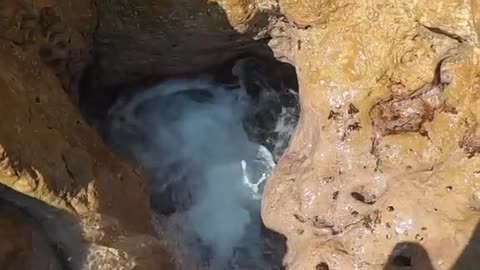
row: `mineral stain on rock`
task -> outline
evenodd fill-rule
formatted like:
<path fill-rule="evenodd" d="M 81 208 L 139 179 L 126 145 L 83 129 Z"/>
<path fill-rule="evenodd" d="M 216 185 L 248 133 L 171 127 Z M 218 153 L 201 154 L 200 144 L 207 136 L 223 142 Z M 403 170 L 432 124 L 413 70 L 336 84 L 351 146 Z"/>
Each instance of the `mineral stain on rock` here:
<path fill-rule="evenodd" d="M 413 91 L 409 94 L 392 96 L 385 100 L 381 101 L 371 108 L 370 116 L 372 120 L 372 124 L 378 136 L 382 136 L 410 132 L 422 132 L 424 123 L 433 120 L 435 113 L 444 109 L 445 105 L 443 95 L 444 90 L 450 82 L 451 78 L 444 78 L 448 76 L 442 72 L 442 63 L 446 60 L 441 60 L 437 66 L 432 83 Z"/>

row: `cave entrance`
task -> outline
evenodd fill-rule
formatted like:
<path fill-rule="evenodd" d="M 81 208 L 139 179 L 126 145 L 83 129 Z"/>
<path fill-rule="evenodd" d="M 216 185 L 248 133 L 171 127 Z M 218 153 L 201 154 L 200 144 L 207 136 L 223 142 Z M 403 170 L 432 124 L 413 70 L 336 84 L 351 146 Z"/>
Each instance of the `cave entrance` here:
<path fill-rule="evenodd" d="M 94 120 L 106 143 L 141 165 L 147 173 L 150 188 L 152 211 L 157 231 L 167 244 L 182 269 L 204 269 L 219 270 L 234 269 L 265 270 L 282 269 L 282 259 L 286 249 L 283 237 L 265 228 L 261 219 L 260 209 L 263 190 L 271 172 L 288 145 L 299 118 L 300 111 L 297 80 L 294 67 L 274 60 L 249 57 L 240 57 L 200 74 L 171 77 L 118 92 L 103 116 Z"/>

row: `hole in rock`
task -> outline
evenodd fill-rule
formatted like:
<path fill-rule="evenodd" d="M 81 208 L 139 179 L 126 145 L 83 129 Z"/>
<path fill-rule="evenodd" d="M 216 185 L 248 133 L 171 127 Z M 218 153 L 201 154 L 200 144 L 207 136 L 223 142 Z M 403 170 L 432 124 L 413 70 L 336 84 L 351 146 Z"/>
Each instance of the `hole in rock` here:
<path fill-rule="evenodd" d="M 165 239 L 177 260 L 186 261 L 185 269 L 209 269 L 213 270 L 236 269 L 282 269 L 281 261 L 286 249 L 283 237 L 265 228 L 261 220 L 260 209 L 263 190 L 271 172 L 287 147 L 296 126 L 300 112 L 297 81 L 294 67 L 271 59 L 242 57 L 230 61 L 222 66 L 200 74 L 166 78 L 154 83 L 135 87 L 136 91 L 124 91 L 115 98 L 102 119 L 95 119 L 100 132 L 107 143 L 141 165 L 147 173 L 151 194 L 151 203 L 156 227 L 161 237 Z"/>
<path fill-rule="evenodd" d="M 328 270 L 330 269 L 327 263 L 323 262 L 322 262 L 318 264 L 317 264 L 315 268 L 315 270 Z"/>
<path fill-rule="evenodd" d="M 369 204 L 370 205 L 375 203 L 376 201 L 376 197 L 374 194 L 370 194 L 362 191 L 363 192 L 352 192 L 351 195 L 354 199 L 361 202 L 365 204 Z"/>

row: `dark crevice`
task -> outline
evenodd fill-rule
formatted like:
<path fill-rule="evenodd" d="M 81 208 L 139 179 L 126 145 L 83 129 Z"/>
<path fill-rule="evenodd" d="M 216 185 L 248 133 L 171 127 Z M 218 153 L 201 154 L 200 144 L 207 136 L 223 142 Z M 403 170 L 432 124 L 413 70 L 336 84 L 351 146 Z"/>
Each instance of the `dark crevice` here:
<path fill-rule="evenodd" d="M 352 192 L 351 195 L 354 199 L 365 204 L 367 204 L 371 205 L 375 203 L 377 199 L 375 195 L 371 194 L 367 194 L 363 192 Z"/>
<path fill-rule="evenodd" d="M 445 30 L 438 27 L 431 27 L 421 23 L 419 24 L 422 25 L 422 26 L 433 33 L 443 35 L 456 41 L 459 43 L 464 43 L 466 40 L 460 36 L 454 33 L 451 33 Z"/>
<path fill-rule="evenodd" d="M 75 176 L 73 172 L 69 169 L 67 161 L 65 156 L 63 155 L 61 155 L 62 163 L 63 161 L 64 168 L 67 173 L 72 180 L 75 181 Z"/>
<path fill-rule="evenodd" d="M 111 124 L 108 111 L 113 107 L 134 98 L 139 94 L 172 78 L 194 78 L 200 74 L 210 74 L 216 83 L 227 91 L 238 91 L 238 82 L 239 78 L 252 101 L 247 114 L 243 122 L 243 126 L 251 141 L 265 146 L 273 155 L 275 162 L 279 159 L 287 147 L 291 134 L 291 130 L 286 133 L 276 130 L 277 123 L 281 118 L 286 126 L 294 126 L 298 120 L 300 112 L 298 96 L 298 84 L 294 67 L 288 64 L 281 63 L 273 58 L 259 57 L 253 54 L 243 54 L 241 58 L 234 58 L 197 74 L 184 74 L 172 77 L 147 74 L 140 79 L 106 87 L 96 84 L 96 76 L 102 76 L 94 61 L 89 67 L 82 82 L 82 88 L 90 90 L 81 94 L 80 105 L 90 123 L 94 125 L 108 144 L 131 159 L 135 160 L 130 151 L 123 151 L 117 143 L 112 144 Z M 172 166 L 166 176 L 179 179 L 173 184 L 166 184 L 165 188 L 151 189 L 151 203 L 152 209 L 168 222 L 169 217 L 188 212 L 196 203 L 198 196 L 195 191 L 200 187 L 192 188 L 191 182 L 182 170 L 185 164 L 179 163 L 177 172 Z M 244 258 L 240 260 L 241 269 L 282 269 L 282 259 L 286 251 L 284 237 L 267 229 L 261 222 L 259 213 L 252 215 L 252 220 L 259 220 L 262 232 L 255 241 L 261 243 L 266 250 L 263 256 L 268 263 L 263 263 L 256 265 L 255 259 Z M 197 103 L 210 103 L 215 98 L 210 89 L 200 89 L 187 90 L 170 96 L 175 99 L 188 98 Z M 130 139 L 141 138 L 144 143 L 148 143 L 149 138 L 148 131 L 140 131 L 129 134 Z M 244 60 L 246 61 L 243 69 L 249 72 L 238 74 L 232 74 L 233 66 Z M 145 105 L 137 110 L 133 110 L 135 115 L 142 115 L 148 113 L 149 101 L 144 101 Z M 201 258 L 207 262 L 212 259 L 213 251 L 201 253 Z M 234 257 L 241 256 L 250 251 L 241 247 L 235 250 Z M 201 246 L 203 250 L 210 250 L 209 246 L 200 241 L 197 245 Z M 289 116 L 284 116 L 285 110 L 290 111 Z M 236 257 L 231 263 L 238 264 Z M 124 118 L 124 123 L 128 123 L 129 119 Z M 151 104 L 158 102 L 152 98 Z M 67 173 L 73 176 L 66 166 Z"/>

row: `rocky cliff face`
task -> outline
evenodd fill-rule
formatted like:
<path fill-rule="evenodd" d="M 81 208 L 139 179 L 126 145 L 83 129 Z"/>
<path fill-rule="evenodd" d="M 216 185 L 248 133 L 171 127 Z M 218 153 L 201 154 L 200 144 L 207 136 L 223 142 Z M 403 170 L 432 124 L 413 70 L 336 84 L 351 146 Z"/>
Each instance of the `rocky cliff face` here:
<path fill-rule="evenodd" d="M 416 269 L 473 269 L 480 244 L 475 236 L 480 206 L 479 179 L 480 175 L 479 90 L 480 77 L 478 40 L 480 3 L 475 0 L 408 1 L 292 0 L 157 1 L 151 0 L 103 1 L 7 0 L 0 3 L 0 168 L 1 197 L 9 202 L 7 214 L 0 214 L 0 235 L 14 230 L 17 235 L 27 235 L 29 230 L 49 236 L 57 245 L 43 259 L 81 247 L 82 254 L 65 263 L 75 266 L 90 260 L 92 269 L 134 269 L 170 269 L 168 256 L 153 233 L 145 184 L 140 171 L 110 152 L 83 120 L 76 106 L 81 98 L 90 110 L 104 106 L 119 84 L 207 69 L 246 52 L 273 56 L 296 65 L 301 90 L 302 118 L 291 146 L 282 159 L 267 187 L 262 212 L 266 225 L 288 237 L 288 253 L 285 259 L 288 269 L 391 269 L 409 264 Z M 44 237 L 12 244 L 12 248 L 0 248 L 0 263 L 13 263 L 1 261 L 12 249 L 23 250 L 46 244 Z M 66 223 L 69 229 L 62 236 L 57 233 Z M 4 219 L 23 226 L 5 225 Z"/>
<path fill-rule="evenodd" d="M 392 269 L 396 266 L 412 265 L 414 269 L 462 269 L 472 269 L 475 258 L 464 256 L 467 243 L 472 239 L 469 249 L 478 250 L 478 238 L 472 237 L 478 222 L 478 200 L 479 162 L 477 140 L 478 104 L 478 39 L 475 21 L 476 3 L 468 1 L 365 1 L 280 1 L 281 9 L 291 21 L 303 29 L 296 29 L 296 63 L 301 87 L 302 121 L 289 151 L 284 157 L 268 187 L 263 208 L 264 219 L 267 225 L 288 236 L 289 253 L 285 261 L 291 269 Z M 391 264 L 383 266 L 390 255 Z"/>
<path fill-rule="evenodd" d="M 81 71 L 90 58 L 93 34 L 96 19 L 92 3 L 81 1 L 37 1 L 28 4 L 21 1 L 3 1 L 0 5 L 1 18 L 0 49 L 0 84 L 1 98 L 0 112 L 2 119 L 0 126 L 0 169 L 1 197 L 37 220 L 36 227 L 42 227 L 63 253 L 65 261 L 72 269 L 80 269 L 82 264 L 91 264 L 91 269 L 132 269 L 136 259 L 140 268 L 154 265 L 161 266 L 167 261 L 160 242 L 153 236 L 146 186 L 139 170 L 134 168 L 111 153 L 103 144 L 95 133 L 85 122 L 73 103 L 77 100 L 76 92 Z M 28 247 L 39 247 L 35 243 L 25 242 L 22 247 L 29 253 Z M 24 233 L 24 237 L 29 238 L 28 230 L 17 229 L 17 234 Z M 22 219 L 10 219 L 27 229 Z M 8 268 L 8 261 L 2 262 L 1 269 Z M 71 91 L 70 99 L 64 90 Z M 139 249 L 138 243 L 147 244 Z M 9 226 L 2 226 L 2 230 L 8 230 Z M 28 267 L 10 269 L 32 269 Z M 21 252 L 17 259 L 22 260 Z"/>

